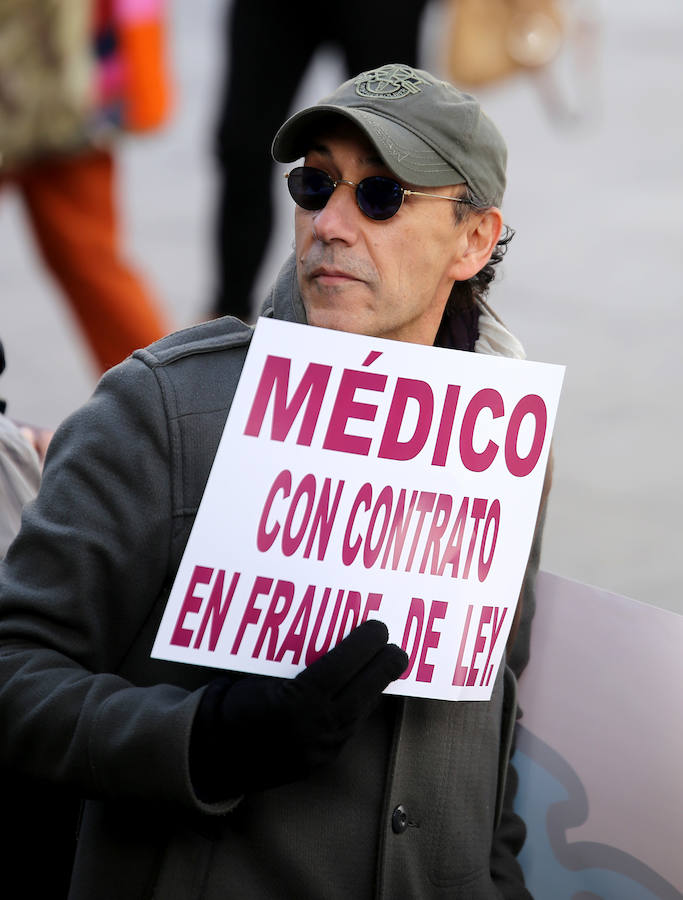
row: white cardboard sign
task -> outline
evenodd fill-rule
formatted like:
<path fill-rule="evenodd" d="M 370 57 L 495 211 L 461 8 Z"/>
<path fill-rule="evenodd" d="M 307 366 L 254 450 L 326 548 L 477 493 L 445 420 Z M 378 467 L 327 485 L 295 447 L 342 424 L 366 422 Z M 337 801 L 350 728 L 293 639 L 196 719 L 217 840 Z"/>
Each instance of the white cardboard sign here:
<path fill-rule="evenodd" d="M 153 657 L 244 672 L 293 676 L 367 618 L 380 618 L 410 657 L 409 669 L 387 692 L 440 699 L 488 700 L 508 635 L 531 544 L 564 369 L 558 366 L 416 345 L 265 319 L 259 320 L 195 522 L 152 650 Z"/>

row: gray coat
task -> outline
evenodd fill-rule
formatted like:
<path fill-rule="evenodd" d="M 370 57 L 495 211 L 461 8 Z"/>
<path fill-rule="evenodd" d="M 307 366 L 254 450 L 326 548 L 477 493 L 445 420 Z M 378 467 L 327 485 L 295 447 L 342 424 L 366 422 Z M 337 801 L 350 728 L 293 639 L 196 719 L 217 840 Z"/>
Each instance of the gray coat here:
<path fill-rule="evenodd" d="M 202 689 L 216 671 L 151 659 L 150 649 L 193 522 L 249 344 L 252 330 L 236 320 L 222 319 L 175 334 L 142 351 L 105 375 L 91 400 L 61 426 L 52 443 L 38 500 L 26 510 L 21 535 L 11 548 L 0 581 L 0 684 L 1 762 L 76 788 L 86 799 L 70 897 L 76 900 L 267 898 L 459 898 L 489 900 L 502 896 L 491 875 L 494 831 L 501 805 L 514 712 L 514 678 L 499 676 L 490 702 L 440 702 L 386 697 L 333 765 L 298 783 L 210 806 L 197 800 L 187 770 L 190 732 Z M 303 313 L 290 266 L 279 279 L 266 314 L 302 322 Z"/>

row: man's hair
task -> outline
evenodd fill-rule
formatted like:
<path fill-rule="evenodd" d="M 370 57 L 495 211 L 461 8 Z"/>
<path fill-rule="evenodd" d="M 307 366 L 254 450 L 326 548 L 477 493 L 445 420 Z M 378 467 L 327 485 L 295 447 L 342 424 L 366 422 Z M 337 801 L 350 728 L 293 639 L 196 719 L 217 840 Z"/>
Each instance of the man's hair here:
<path fill-rule="evenodd" d="M 478 300 L 484 300 L 496 275 L 496 267 L 502 260 L 515 233 L 513 229 L 505 225 L 499 239 L 487 264 L 478 272 L 467 281 L 455 281 L 446 306 L 446 313 L 452 313 L 465 309 L 471 309 L 475 307 Z M 481 203 L 467 187 L 461 196 L 469 202 L 453 204 L 456 224 L 466 221 L 471 215 L 481 213 L 491 208 L 489 204 Z"/>

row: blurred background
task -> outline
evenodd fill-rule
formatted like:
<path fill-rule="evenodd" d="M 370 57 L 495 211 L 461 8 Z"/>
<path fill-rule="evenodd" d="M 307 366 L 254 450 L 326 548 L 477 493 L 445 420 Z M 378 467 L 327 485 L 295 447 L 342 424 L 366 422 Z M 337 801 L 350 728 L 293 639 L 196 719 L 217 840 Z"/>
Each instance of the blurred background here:
<path fill-rule="evenodd" d="M 555 434 L 556 465 L 542 563 L 544 569 L 683 613 L 679 552 L 682 537 L 683 477 L 680 470 L 683 296 L 683 4 L 674 0 L 566 0 L 571 22 L 559 56 L 539 73 L 520 71 L 475 90 L 508 141 L 509 163 L 504 215 L 517 233 L 491 295 L 492 305 L 525 345 L 530 359 L 568 366 Z M 173 328 L 188 325 L 210 315 L 215 292 L 214 225 L 218 187 L 213 147 L 220 92 L 228 61 L 225 33 L 231 2 L 171 0 L 167 20 L 169 65 L 175 89 L 175 107 L 165 126 L 148 137 L 125 137 L 118 145 L 118 195 L 126 252 L 152 289 Z M 0 386 L 12 418 L 52 427 L 90 395 L 99 374 L 70 310 L 37 257 L 22 203 L 12 190 L 0 192 L 0 333 L 8 365 Z M 272 172 L 276 203 L 270 241 L 253 295 L 260 299 L 292 246 L 291 204 L 278 168 Z M 347 76 L 339 50 L 324 44 L 315 54 L 292 101 L 292 110 L 319 99 Z M 419 30 L 419 64 L 446 77 L 449 71 L 443 42 L 450 23 L 446 0 L 429 0 Z"/>

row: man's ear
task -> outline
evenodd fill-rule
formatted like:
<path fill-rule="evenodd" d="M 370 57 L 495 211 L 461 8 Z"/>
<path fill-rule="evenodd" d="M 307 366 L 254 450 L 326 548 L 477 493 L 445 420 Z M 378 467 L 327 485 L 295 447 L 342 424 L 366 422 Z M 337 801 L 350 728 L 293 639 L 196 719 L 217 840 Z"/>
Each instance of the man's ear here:
<path fill-rule="evenodd" d="M 469 216 L 464 225 L 464 231 L 459 242 L 458 253 L 454 255 L 449 274 L 455 281 L 464 281 L 470 278 L 482 269 L 489 260 L 498 241 L 503 227 L 503 219 L 501 211 L 496 207 L 492 207 L 484 212 Z"/>

